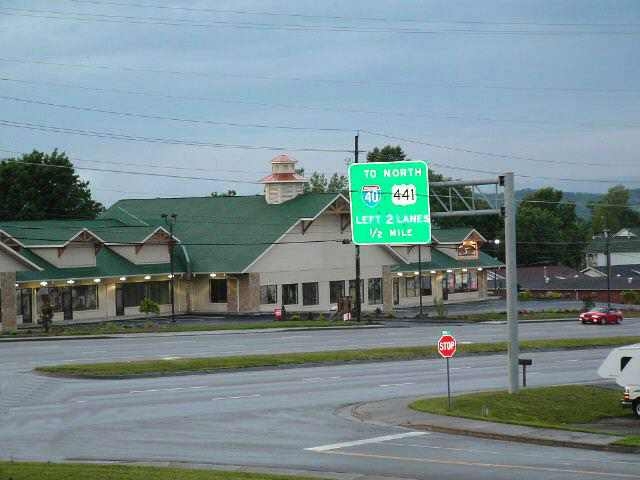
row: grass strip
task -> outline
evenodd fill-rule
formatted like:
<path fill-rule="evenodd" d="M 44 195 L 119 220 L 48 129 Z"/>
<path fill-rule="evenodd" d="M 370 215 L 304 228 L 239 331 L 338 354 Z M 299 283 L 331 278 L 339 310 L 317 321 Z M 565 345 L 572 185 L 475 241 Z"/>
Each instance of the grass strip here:
<path fill-rule="evenodd" d="M 429 346 L 399 347 L 293 353 L 216 357 L 184 358 L 165 360 L 149 360 L 84 364 L 74 364 L 38 367 L 36 371 L 53 375 L 84 378 L 102 378 L 169 375 L 188 373 L 211 373 L 222 370 L 264 367 L 297 366 L 307 364 L 326 364 L 347 362 L 396 361 L 434 358 L 438 357 L 436 345 Z M 536 340 L 523 341 L 520 345 L 522 351 L 527 351 L 616 346 L 640 342 L 640 337 L 606 337 L 604 338 Z M 502 353 L 507 350 L 506 342 L 491 343 L 462 344 L 458 346 L 458 354 L 483 354 Z"/>
<path fill-rule="evenodd" d="M 236 322 L 220 324 L 193 323 L 189 324 L 171 323 L 160 324 L 149 322 L 136 325 L 128 324 L 106 323 L 78 325 L 54 325 L 49 334 L 44 333 L 41 328 L 24 329 L 14 333 L 5 333 L 1 335 L 16 337 L 45 336 L 73 336 L 141 333 L 172 332 L 185 332 L 208 331 L 266 329 L 283 328 L 331 328 L 363 325 L 363 323 L 338 321 L 318 320 L 293 320 L 289 321 Z"/>
<path fill-rule="evenodd" d="M 636 447 L 640 447 L 640 436 L 629 436 L 615 442 L 614 441 L 614 445 L 629 446 Z"/>
<path fill-rule="evenodd" d="M 503 423 L 545 428 L 589 431 L 588 424 L 603 418 L 622 417 L 631 417 L 630 410 L 620 408 L 621 391 L 586 384 L 522 389 L 516 395 L 505 392 L 485 392 L 461 395 L 454 398 L 453 407 L 449 411 L 446 397 L 419 400 L 409 405 L 412 409 L 423 412 Z"/>
<path fill-rule="evenodd" d="M 85 480 L 89 479 L 94 480 L 209 480 L 299 480 L 308 479 L 309 477 L 290 476 L 239 472 L 169 468 L 140 466 L 110 465 L 82 464 L 65 464 L 18 462 L 0 462 L 0 480 Z"/>

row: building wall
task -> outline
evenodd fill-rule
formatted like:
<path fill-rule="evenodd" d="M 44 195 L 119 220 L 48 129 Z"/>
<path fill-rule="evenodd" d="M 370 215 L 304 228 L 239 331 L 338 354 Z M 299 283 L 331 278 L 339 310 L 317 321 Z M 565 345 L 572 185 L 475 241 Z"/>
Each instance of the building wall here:
<path fill-rule="evenodd" d="M 96 260 L 95 247 L 93 243 L 86 243 L 74 244 L 72 243 L 63 249 L 61 254 L 59 248 L 33 248 L 32 251 L 53 265 L 60 268 L 87 267 L 96 265 Z"/>
<path fill-rule="evenodd" d="M 20 263 L 17 259 L 0 249 L 0 272 L 12 272 L 23 271 L 27 269 L 24 264 Z"/>
<path fill-rule="evenodd" d="M 617 253 L 613 252 L 615 253 L 611 253 L 611 265 L 627 265 L 640 264 L 640 252 L 631 252 Z M 589 265 L 602 267 L 607 265 L 606 256 L 604 253 L 597 253 L 595 256 L 595 265 L 593 262 Z"/>
<path fill-rule="evenodd" d="M 134 264 L 150 264 L 169 263 L 170 261 L 168 245 L 149 244 L 145 244 L 136 252 L 136 246 L 111 246 L 108 247 Z"/>
<path fill-rule="evenodd" d="M 328 241 L 322 242 L 328 240 L 345 239 L 350 240 L 351 234 L 349 227 L 341 233 L 339 216 L 326 213 L 320 216 L 303 234 L 299 224 L 281 240 L 282 244 L 276 245 L 252 266 L 248 271 L 260 273 L 260 285 L 277 285 L 278 303 L 260 305 L 260 311 L 269 312 L 282 303 L 282 284 L 298 284 L 298 304 L 286 306 L 289 311 L 327 311 L 336 305 L 330 303 L 329 281 L 345 280 L 345 294 L 348 294 L 348 281 L 355 278 L 355 249 L 354 245 Z M 364 285 L 363 311 L 382 307 L 382 303 L 369 304 L 367 282 L 368 278 L 382 278 L 382 265 L 394 265 L 398 262 L 385 247 L 368 246 L 361 248 L 361 278 L 365 280 Z M 307 306 L 302 305 L 302 285 L 306 282 L 318 282 L 319 305 Z M 292 243 L 291 242 L 308 242 L 315 241 L 317 243 Z"/>

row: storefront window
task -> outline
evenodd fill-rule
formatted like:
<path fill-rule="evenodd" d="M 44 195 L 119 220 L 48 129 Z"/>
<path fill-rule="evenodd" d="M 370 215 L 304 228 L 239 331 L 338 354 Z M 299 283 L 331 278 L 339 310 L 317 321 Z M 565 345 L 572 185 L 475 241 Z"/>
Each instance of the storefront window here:
<path fill-rule="evenodd" d="M 98 289 L 97 285 L 81 285 L 72 287 L 72 303 L 74 311 L 91 310 L 98 310 Z"/>
<path fill-rule="evenodd" d="M 227 279 L 210 279 L 210 297 L 211 303 L 227 303 Z"/>
<path fill-rule="evenodd" d="M 294 305 L 298 304 L 298 284 L 283 284 L 282 287 L 282 297 L 284 305 Z"/>
<path fill-rule="evenodd" d="M 427 275 L 423 275 L 421 281 L 422 295 L 424 296 L 428 296 L 432 295 L 431 278 L 431 277 L 428 273 Z"/>
<path fill-rule="evenodd" d="M 277 285 L 262 285 L 261 288 L 261 304 L 277 304 Z"/>
<path fill-rule="evenodd" d="M 417 277 L 407 277 L 405 278 L 406 288 L 406 296 L 409 297 L 415 297 L 418 295 L 417 282 Z"/>
<path fill-rule="evenodd" d="M 349 280 L 349 296 L 351 296 L 352 300 L 352 304 L 355 305 L 356 297 L 356 291 L 355 284 L 356 286 L 356 281 L 356 279 Z M 360 300 L 362 304 L 364 301 L 364 279 L 360 279 Z"/>
<path fill-rule="evenodd" d="M 339 303 L 340 298 L 344 297 L 345 289 L 345 281 L 330 281 L 330 303 Z"/>
<path fill-rule="evenodd" d="M 312 282 L 310 283 L 303 283 L 302 286 L 303 301 L 303 305 L 315 305 L 319 304 L 318 286 L 318 282 Z"/>
<path fill-rule="evenodd" d="M 369 278 L 368 281 L 368 305 L 382 304 L 383 300 L 382 283 L 382 278 Z"/>

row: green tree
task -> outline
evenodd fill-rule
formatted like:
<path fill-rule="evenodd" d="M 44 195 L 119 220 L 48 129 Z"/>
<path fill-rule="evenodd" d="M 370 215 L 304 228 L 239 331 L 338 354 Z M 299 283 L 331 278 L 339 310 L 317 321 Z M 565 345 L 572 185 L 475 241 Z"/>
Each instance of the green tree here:
<path fill-rule="evenodd" d="M 349 182 L 347 176 L 342 174 L 334 173 L 329 180 L 328 185 L 326 190 L 327 192 L 336 193 L 347 191 L 349 187 Z"/>
<path fill-rule="evenodd" d="M 309 183 L 305 187 L 305 193 L 311 192 L 314 193 L 323 193 L 327 192 L 334 193 L 343 192 L 348 190 L 348 178 L 344 175 L 335 173 L 328 179 L 324 173 L 314 172 L 309 179 Z"/>
<path fill-rule="evenodd" d="M 318 193 L 322 193 L 326 191 L 328 182 L 325 174 L 318 172 L 313 172 L 309 180 L 307 187 L 307 192 Z"/>
<path fill-rule="evenodd" d="M 606 228 L 613 234 L 625 227 L 634 227 L 640 225 L 640 215 L 629 206 L 630 195 L 630 191 L 622 185 L 618 185 L 610 188 L 606 194 L 602 196 L 599 200 L 590 205 L 592 216 L 592 230 L 594 234 L 600 233 Z"/>
<path fill-rule="evenodd" d="M 367 153 L 367 162 L 382 162 L 403 161 L 408 159 L 405 153 L 400 146 L 385 145 L 381 150 L 377 146 L 371 151 Z"/>
<path fill-rule="evenodd" d="M 234 190 L 230 189 L 225 192 L 219 193 L 221 192 L 213 192 L 209 195 L 212 197 L 225 197 L 236 196 L 237 194 L 238 193 Z"/>
<path fill-rule="evenodd" d="M 563 192 L 547 186 L 525 196 L 520 203 L 517 216 L 518 263 L 524 265 L 547 263 L 561 264 L 574 267 L 579 267 L 583 259 L 588 237 L 588 225 L 576 215 L 576 205 L 563 202 Z"/>
<path fill-rule="evenodd" d="M 103 210 L 103 206 L 92 199 L 88 181 L 82 181 L 75 171 L 73 165 L 64 152 L 54 151 L 48 154 L 34 150 L 32 153 L 23 155 L 19 158 L 12 158 L 0 161 L 0 220 L 33 220 L 57 218 L 84 219 L 93 219 Z"/>

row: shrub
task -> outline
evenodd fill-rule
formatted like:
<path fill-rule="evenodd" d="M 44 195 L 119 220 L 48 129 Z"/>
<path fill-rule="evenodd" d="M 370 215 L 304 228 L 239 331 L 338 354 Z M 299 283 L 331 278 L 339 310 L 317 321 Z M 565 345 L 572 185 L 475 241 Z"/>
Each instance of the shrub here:
<path fill-rule="evenodd" d="M 375 315 L 377 316 L 381 316 L 383 313 L 382 309 L 380 307 L 376 307 L 375 311 Z"/>
<path fill-rule="evenodd" d="M 139 307 L 139 311 L 142 313 L 146 313 L 147 315 L 151 313 L 159 314 L 160 310 L 159 305 L 155 302 L 148 298 L 144 298 L 141 303 Z"/>
<path fill-rule="evenodd" d="M 591 298 L 585 298 L 583 301 L 583 310 L 588 311 L 594 308 L 595 307 L 595 303 L 593 299 Z"/>
<path fill-rule="evenodd" d="M 527 301 L 532 299 L 533 297 L 532 293 L 529 291 L 526 290 L 521 292 L 518 295 L 518 299 L 521 301 Z"/>
<path fill-rule="evenodd" d="M 640 291 L 636 291 L 628 290 L 627 291 L 623 291 L 621 296 L 622 296 L 623 303 L 628 304 L 640 304 Z"/>
<path fill-rule="evenodd" d="M 562 294 L 560 292 L 548 291 L 544 296 L 544 298 L 549 299 L 560 299 L 562 298 Z"/>
<path fill-rule="evenodd" d="M 447 309 L 442 299 L 435 301 L 435 305 L 436 315 L 439 318 L 443 318 L 447 316 Z"/>
<path fill-rule="evenodd" d="M 324 321 L 326 320 L 324 314 L 320 313 L 318 317 L 317 318 L 318 321 Z"/>
<path fill-rule="evenodd" d="M 294 321 L 300 321 L 301 319 L 300 315 L 296 314 L 293 314 L 289 319 L 289 320 Z"/>

